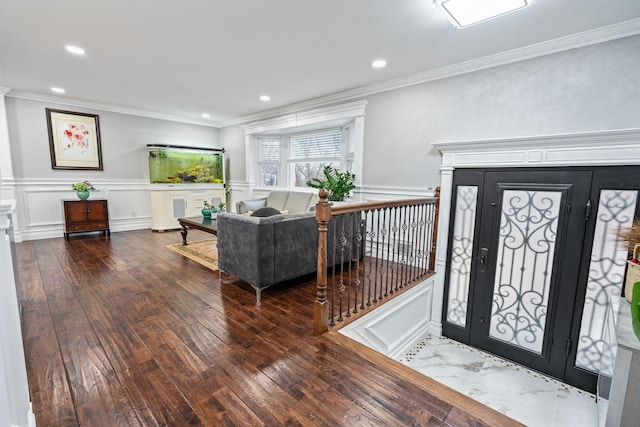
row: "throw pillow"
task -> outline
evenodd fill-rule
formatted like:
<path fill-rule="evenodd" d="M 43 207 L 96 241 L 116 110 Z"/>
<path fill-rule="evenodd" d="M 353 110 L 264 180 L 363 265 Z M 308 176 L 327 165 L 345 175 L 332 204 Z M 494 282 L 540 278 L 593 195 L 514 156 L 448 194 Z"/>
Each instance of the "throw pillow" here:
<path fill-rule="evenodd" d="M 274 215 L 278 215 L 282 212 L 274 208 L 270 207 L 265 207 L 263 208 L 258 209 L 251 214 L 251 216 L 256 217 L 269 217 Z"/>
<path fill-rule="evenodd" d="M 266 199 L 258 199 L 256 200 L 249 200 L 241 201 L 240 204 L 240 212 L 254 211 L 261 208 L 266 206 Z"/>

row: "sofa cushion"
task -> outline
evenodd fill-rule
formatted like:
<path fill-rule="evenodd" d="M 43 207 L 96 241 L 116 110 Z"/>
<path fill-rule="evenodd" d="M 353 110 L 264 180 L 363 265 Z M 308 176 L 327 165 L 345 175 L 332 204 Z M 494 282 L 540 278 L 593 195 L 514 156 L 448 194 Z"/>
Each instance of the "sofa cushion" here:
<path fill-rule="evenodd" d="M 289 196 L 290 192 L 288 191 L 272 191 L 268 196 L 266 206 L 274 208 L 280 211 L 285 210 L 285 205 Z"/>
<path fill-rule="evenodd" d="M 283 216 L 281 221 L 274 223 L 274 276 L 277 283 L 317 271 L 318 223 L 313 213 L 306 212 Z"/>
<path fill-rule="evenodd" d="M 291 192 L 286 202 L 285 209 L 286 209 L 293 213 L 302 212 L 307 212 L 309 208 L 309 203 L 314 193 L 295 192 Z"/>
<path fill-rule="evenodd" d="M 282 213 L 278 210 L 274 208 L 270 207 L 264 207 L 252 212 L 250 216 L 257 217 L 268 217 L 281 214 Z"/>
<path fill-rule="evenodd" d="M 267 198 L 262 199 L 248 200 L 240 201 L 238 204 L 238 213 L 244 213 L 250 211 L 255 211 L 266 206 L 267 204 Z"/>

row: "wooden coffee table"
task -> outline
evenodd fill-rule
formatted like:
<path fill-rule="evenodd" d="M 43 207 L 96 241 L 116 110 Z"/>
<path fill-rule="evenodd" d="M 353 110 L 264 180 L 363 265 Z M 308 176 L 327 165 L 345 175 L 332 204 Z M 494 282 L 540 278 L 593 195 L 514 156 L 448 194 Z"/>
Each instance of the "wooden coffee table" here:
<path fill-rule="evenodd" d="M 188 229 L 197 229 L 217 236 L 217 221 L 214 219 L 201 217 L 194 217 L 178 218 L 178 222 L 179 222 L 182 228 L 181 232 L 183 240 L 183 245 L 187 245 L 187 237 Z"/>

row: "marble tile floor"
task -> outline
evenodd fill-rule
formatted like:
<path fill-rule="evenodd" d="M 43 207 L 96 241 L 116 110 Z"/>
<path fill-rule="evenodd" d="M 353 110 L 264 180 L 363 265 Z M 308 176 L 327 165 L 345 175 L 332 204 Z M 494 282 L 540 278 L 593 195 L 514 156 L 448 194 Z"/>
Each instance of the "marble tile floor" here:
<path fill-rule="evenodd" d="M 401 361 L 415 370 L 440 382 L 530 427 L 569 427 L 573 426 L 598 427 L 598 413 L 595 396 L 519 365 L 443 337 L 427 337 L 412 349 Z"/>

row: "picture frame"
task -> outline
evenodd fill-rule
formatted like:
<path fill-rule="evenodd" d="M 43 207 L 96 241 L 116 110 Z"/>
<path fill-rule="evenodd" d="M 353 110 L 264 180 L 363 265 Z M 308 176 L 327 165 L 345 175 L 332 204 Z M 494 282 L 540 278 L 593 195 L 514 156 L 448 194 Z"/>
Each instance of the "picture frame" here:
<path fill-rule="evenodd" d="M 101 151 L 101 147 L 99 123 L 99 115 L 46 108 L 46 112 L 51 159 L 53 169 L 79 170 L 103 170 Z"/>

